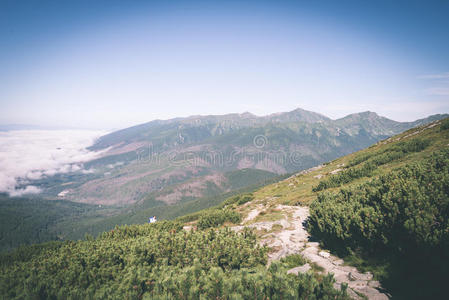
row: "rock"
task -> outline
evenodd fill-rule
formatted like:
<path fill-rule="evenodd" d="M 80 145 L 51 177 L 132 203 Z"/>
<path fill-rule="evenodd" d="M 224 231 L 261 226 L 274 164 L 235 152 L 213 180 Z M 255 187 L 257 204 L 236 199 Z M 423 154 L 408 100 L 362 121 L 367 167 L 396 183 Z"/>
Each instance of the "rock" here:
<path fill-rule="evenodd" d="M 263 209 L 263 205 L 257 205 L 256 208 L 250 211 L 247 216 L 243 221 L 243 223 L 249 222 L 250 221 L 256 218 Z"/>
<path fill-rule="evenodd" d="M 312 176 L 317 179 L 320 179 L 324 176 L 321 174 L 317 174 L 319 175 Z"/>
<path fill-rule="evenodd" d="M 345 262 L 341 259 L 336 259 L 332 262 L 336 265 L 339 266 L 343 264 Z"/>
<path fill-rule="evenodd" d="M 354 272 L 349 272 L 348 276 L 349 280 L 353 281 L 358 280 L 364 281 L 368 281 L 372 280 L 373 276 L 372 274 L 368 272 L 363 274 L 356 271 Z"/>
<path fill-rule="evenodd" d="M 298 275 L 300 273 L 305 273 L 312 268 L 311 267 L 307 262 L 305 265 L 296 267 L 291 269 L 287 271 L 287 274 L 293 274 Z"/>
<path fill-rule="evenodd" d="M 320 251 L 319 254 L 321 257 L 328 258 L 330 257 L 330 253 L 324 251 Z"/>
<path fill-rule="evenodd" d="M 295 206 L 279 205 L 275 208 L 285 213 L 284 219 L 273 221 L 264 221 L 251 224 L 247 224 L 247 226 L 254 228 L 267 230 L 258 243 L 266 245 L 272 249 L 268 256 L 268 261 L 269 265 L 273 261 L 292 254 L 301 254 L 308 262 L 307 264 L 293 268 L 287 271 L 288 274 L 297 274 L 307 272 L 311 269 L 311 263 L 315 264 L 323 269 L 322 274 L 333 273 L 336 281 L 334 285 L 337 289 L 344 283 L 348 285 L 348 294 L 355 299 L 362 299 L 363 296 L 369 299 L 377 299 L 381 300 L 388 299 L 387 295 L 380 292 L 381 286 L 379 282 L 372 280 L 372 274 L 368 273 L 360 273 L 355 267 L 349 266 L 345 266 L 343 260 L 331 254 L 327 251 L 321 251 L 319 242 L 309 242 L 310 237 L 305 226 L 305 222 L 309 215 L 309 208 L 305 206 Z M 264 206 L 258 205 L 247 215 L 251 216 L 245 221 L 253 219 L 264 209 Z M 283 228 L 275 232 L 269 232 L 273 225 L 280 224 Z"/>
<path fill-rule="evenodd" d="M 348 275 L 348 279 L 351 281 L 355 281 L 356 279 L 352 274 L 352 273 L 351 271 Z"/>
<path fill-rule="evenodd" d="M 342 171 L 341 167 L 340 169 L 339 167 L 338 169 L 336 169 L 330 172 L 330 174 L 337 174 L 337 173 Z"/>

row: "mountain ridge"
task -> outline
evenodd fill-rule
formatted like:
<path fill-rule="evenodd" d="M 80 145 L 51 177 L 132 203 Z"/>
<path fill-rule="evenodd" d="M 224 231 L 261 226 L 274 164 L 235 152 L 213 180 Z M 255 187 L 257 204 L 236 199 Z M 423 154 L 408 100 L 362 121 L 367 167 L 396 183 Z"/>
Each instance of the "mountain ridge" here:
<path fill-rule="evenodd" d="M 2 292 L 14 295 L 24 295 L 23 280 L 33 280 L 28 286 L 38 286 L 34 293 L 42 292 L 42 282 L 48 293 L 64 278 L 71 275 L 81 280 L 63 285 L 66 289 L 86 291 L 86 284 L 111 287 L 110 291 L 116 292 L 118 284 L 131 293 L 141 288 L 138 295 L 154 296 L 155 289 L 148 291 L 145 286 L 165 287 L 167 283 L 176 282 L 169 291 L 176 291 L 175 297 L 186 290 L 182 284 L 187 279 L 192 282 L 202 277 L 178 277 L 176 272 L 161 273 L 164 268 L 149 267 L 161 262 L 172 268 L 186 268 L 186 274 L 204 274 L 191 269 L 194 258 L 184 254 L 195 254 L 205 264 L 216 261 L 221 268 L 224 262 L 231 262 L 235 267 L 235 257 L 251 262 L 255 257 L 248 257 L 250 249 L 262 250 L 260 270 L 274 270 L 277 275 L 263 274 L 252 280 L 259 283 L 263 277 L 279 286 L 299 277 L 303 281 L 317 277 L 322 284 L 312 284 L 313 290 L 325 283 L 343 293 L 345 299 L 388 299 L 392 297 L 400 299 L 444 299 L 446 292 L 445 283 L 448 273 L 448 230 L 449 118 L 413 128 L 400 134 L 380 141 L 361 151 L 344 156 L 255 189 L 227 197 L 206 209 L 186 215 L 185 208 L 174 221 L 159 221 L 155 224 L 129 225 L 146 223 L 149 216 L 156 214 L 157 210 L 134 207 L 128 216 L 92 223 L 97 229 L 89 232 L 96 233 L 106 230 L 96 238 L 87 234 L 84 241 L 57 242 L 24 247 L 0 257 L 0 262 L 4 270 Z M 221 284 L 227 275 L 238 283 L 246 279 L 258 269 L 242 268 L 246 276 L 236 278 L 240 265 L 234 270 L 225 269 L 212 277 L 212 282 Z M 106 274 L 105 279 L 92 276 L 87 282 L 84 277 L 87 272 Z M 225 233 L 227 237 L 212 245 L 208 243 Z M 135 281 L 126 280 L 130 274 L 140 274 Z M 241 248 L 242 243 L 253 241 L 250 247 Z M 167 264 L 167 258 L 181 265 Z M 234 285 L 222 285 L 231 287 L 230 292 L 234 296 Z M 291 298 L 293 294 L 289 292 L 284 298 Z M 249 290 L 246 284 L 241 291 Z M 234 243 L 236 237 L 244 238 Z M 243 298 L 252 298 L 252 293 Z M 296 287 L 292 291 L 305 289 Z M 199 245 L 192 248 L 194 241 Z M 337 299 L 334 293 L 330 298 Z"/>
<path fill-rule="evenodd" d="M 93 150 L 103 149 L 114 145 L 107 141 L 109 137 L 126 135 L 143 130 L 150 130 L 157 126 L 167 126 L 178 122 L 178 125 L 208 125 L 219 123 L 222 127 L 228 125 L 233 125 L 237 128 L 265 125 L 269 123 L 288 123 L 293 122 L 316 123 L 322 122 L 335 123 L 337 126 L 359 121 L 363 119 L 367 119 L 371 121 L 384 122 L 389 124 L 389 126 L 398 127 L 393 133 L 387 132 L 387 134 L 396 134 L 400 132 L 405 128 L 409 128 L 449 116 L 448 114 L 437 114 L 424 118 L 408 122 L 398 122 L 379 115 L 375 112 L 367 111 L 349 114 L 341 118 L 332 119 L 322 114 L 298 108 L 291 111 L 275 113 L 262 116 L 255 115 L 249 112 L 240 113 L 232 113 L 221 115 L 194 115 L 163 120 L 159 119 L 154 120 L 115 131 L 99 138 L 94 145 L 89 148 Z"/>
<path fill-rule="evenodd" d="M 321 114 L 301 109 L 297 109 L 289 112 L 277 113 L 259 117 L 250 113 L 200 116 L 153 121 L 116 131 L 101 137 L 89 149 L 103 152 L 100 158 L 85 163 L 84 168 L 91 170 L 89 177 L 80 175 L 76 177 L 58 178 L 52 186 L 42 183 L 48 197 L 56 196 L 61 193 L 68 200 L 87 203 L 125 205 L 145 200 L 150 194 L 159 193 L 165 195 L 156 199 L 171 199 L 170 204 L 194 197 L 211 196 L 230 191 L 222 186 L 223 180 L 221 174 L 242 169 L 264 170 L 278 175 L 300 171 L 364 148 L 381 140 L 419 124 L 444 117 L 446 115 L 436 115 L 411 122 L 397 122 L 380 116 L 373 112 L 363 112 L 349 115 L 343 118 L 333 120 Z M 181 193 L 178 187 L 185 186 Z M 189 191 L 189 186 L 196 190 Z"/>

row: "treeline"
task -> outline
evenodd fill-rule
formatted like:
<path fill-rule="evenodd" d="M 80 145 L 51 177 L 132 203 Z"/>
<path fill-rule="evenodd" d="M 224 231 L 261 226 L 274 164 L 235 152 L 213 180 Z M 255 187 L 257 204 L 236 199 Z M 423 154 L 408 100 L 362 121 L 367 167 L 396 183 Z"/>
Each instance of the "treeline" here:
<path fill-rule="evenodd" d="M 232 196 L 227 198 L 221 203 L 219 205 L 177 218 L 176 221 L 184 223 L 195 221 L 200 221 L 197 223 L 203 223 L 200 228 L 203 229 L 211 227 L 216 227 L 225 223 L 226 222 L 236 223 L 240 222 L 240 215 L 236 212 L 232 211 L 238 206 L 244 204 L 254 199 L 253 193 L 246 193 Z"/>
<path fill-rule="evenodd" d="M 310 228 L 312 234 L 323 240 L 328 247 L 341 251 L 348 249 L 366 254 L 371 257 L 388 257 L 392 262 L 401 264 L 407 271 L 401 272 L 412 279 L 399 281 L 408 285 L 414 279 L 426 292 L 435 293 L 444 286 L 442 280 L 449 278 L 449 149 L 443 149 L 433 154 L 425 160 L 404 167 L 359 186 L 342 189 L 337 193 L 320 193 L 317 200 L 311 205 Z M 427 280 L 422 280 L 424 273 Z M 428 289 L 423 288 L 427 285 Z"/>
<path fill-rule="evenodd" d="M 199 229 L 203 229 L 220 226 L 226 222 L 239 223 L 241 219 L 240 214 L 230 209 L 216 209 L 208 212 L 202 215 L 198 220 L 197 225 Z"/>
<path fill-rule="evenodd" d="M 414 152 L 419 152 L 430 146 L 430 140 L 426 139 L 415 139 L 405 142 L 400 142 L 392 146 L 381 151 L 373 152 L 360 155 L 349 162 L 345 170 L 337 174 L 329 176 L 329 178 L 319 182 L 319 184 L 311 189 L 315 192 L 321 191 L 329 188 L 340 187 L 340 186 L 351 182 L 359 178 L 372 176 L 377 167 L 402 158 L 408 154 Z"/>
<path fill-rule="evenodd" d="M 53 240 L 59 240 L 73 229 L 73 224 L 78 225 L 81 218 L 101 214 L 102 210 L 97 207 L 98 206 L 59 200 L 50 200 L 19 198 L 15 197 L 11 198 L 4 194 L 0 194 L 0 252 L 9 250 L 25 244 L 41 243 Z"/>
<path fill-rule="evenodd" d="M 233 209 L 238 206 L 246 203 L 254 199 L 252 192 L 248 194 L 242 194 L 227 198 L 226 200 L 219 205 L 213 208 L 208 209 L 189 215 L 178 218 L 177 221 L 189 222 L 197 220 L 197 229 L 203 229 L 220 226 L 227 222 L 232 223 L 239 223 L 241 220 L 241 215 Z"/>
<path fill-rule="evenodd" d="M 85 241 L 71 242 L 61 242 L 31 247 L 23 247 L 12 253 L 0 257 L 2 272 L 0 276 L 0 295 L 8 299 L 348 299 L 345 289 L 334 290 L 332 275 L 319 280 L 311 274 L 287 275 L 287 269 L 281 263 L 273 263 L 267 270 L 266 265 L 268 248 L 257 246 L 255 233 L 246 228 L 241 234 L 228 229 L 211 229 L 185 232 L 179 222 L 163 221 L 151 224 L 117 227 L 95 239 L 89 235 Z"/>
<path fill-rule="evenodd" d="M 83 237 L 85 232 L 89 233 L 96 236 L 102 232 L 112 229 L 115 225 L 132 224 L 141 224 L 147 222 L 149 216 L 156 215 L 159 220 L 170 220 L 177 219 L 183 222 L 187 222 L 196 220 L 207 210 L 219 207 L 223 207 L 223 202 L 235 197 L 239 198 L 242 195 L 247 195 L 264 185 L 272 183 L 288 177 L 288 175 L 282 175 L 250 186 L 215 196 L 205 197 L 190 201 L 177 203 L 173 205 L 151 206 L 156 202 L 160 204 L 160 202 L 149 198 L 142 204 L 138 204 L 124 209 L 124 212 L 120 213 L 118 211 L 106 214 L 110 216 L 99 216 L 99 218 L 87 220 L 82 224 L 78 222 L 70 228 L 75 232 L 71 232 L 67 239 L 78 239 Z"/>

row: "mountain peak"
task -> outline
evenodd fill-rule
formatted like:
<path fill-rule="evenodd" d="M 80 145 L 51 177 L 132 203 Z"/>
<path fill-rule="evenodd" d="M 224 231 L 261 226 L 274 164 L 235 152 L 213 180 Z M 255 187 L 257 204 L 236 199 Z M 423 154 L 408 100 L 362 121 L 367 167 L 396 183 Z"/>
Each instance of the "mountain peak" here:
<path fill-rule="evenodd" d="M 288 112 L 284 112 L 271 114 L 265 117 L 274 122 L 297 122 L 314 123 L 326 121 L 330 121 L 329 118 L 321 114 L 314 112 L 302 109 L 303 108 L 296 108 L 296 109 Z"/>
<path fill-rule="evenodd" d="M 365 111 L 363 112 L 355 113 L 347 115 L 348 116 L 343 117 L 343 119 L 348 118 L 380 118 L 380 117 L 377 113 L 370 111 Z"/>
<path fill-rule="evenodd" d="M 366 115 L 370 115 L 377 116 L 379 115 L 375 112 L 369 111 L 370 110 L 362 112 L 359 114 Z"/>
<path fill-rule="evenodd" d="M 239 113 L 240 117 L 245 118 L 253 118 L 257 116 L 247 111 L 244 112 L 240 114 Z"/>

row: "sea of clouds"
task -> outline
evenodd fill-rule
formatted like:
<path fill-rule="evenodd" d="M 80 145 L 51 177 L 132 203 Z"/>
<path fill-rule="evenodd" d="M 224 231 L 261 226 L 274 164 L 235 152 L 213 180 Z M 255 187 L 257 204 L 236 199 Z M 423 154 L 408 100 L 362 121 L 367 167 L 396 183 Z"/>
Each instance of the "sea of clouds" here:
<path fill-rule="evenodd" d="M 81 172 L 87 173 L 93 171 L 83 169 L 83 163 L 99 156 L 101 153 L 87 150 L 86 147 L 92 145 L 95 140 L 106 132 L 100 131 L 76 130 L 20 130 L 12 131 L 0 132 L 0 192 L 5 192 L 12 196 L 19 196 L 24 194 L 39 193 L 41 189 L 32 185 L 32 181 L 54 175 L 58 173 Z"/>

